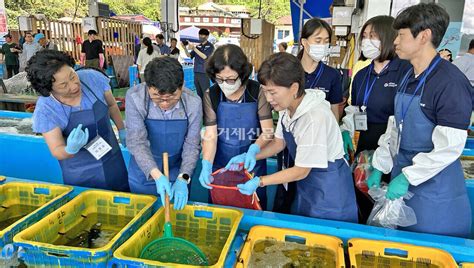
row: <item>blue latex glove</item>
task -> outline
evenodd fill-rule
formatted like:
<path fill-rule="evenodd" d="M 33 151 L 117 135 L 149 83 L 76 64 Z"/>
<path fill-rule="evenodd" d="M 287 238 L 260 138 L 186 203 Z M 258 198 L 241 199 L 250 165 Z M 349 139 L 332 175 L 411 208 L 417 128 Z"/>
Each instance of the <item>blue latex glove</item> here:
<path fill-rule="evenodd" d="M 257 176 L 254 177 L 254 178 L 248 181 L 244 184 L 238 184 L 237 187 L 242 194 L 247 195 L 251 195 L 256 191 L 260 184 L 260 178 Z"/>
<path fill-rule="evenodd" d="M 85 128 L 85 132 L 82 128 L 82 124 L 79 124 L 77 127 L 72 130 L 67 139 L 67 144 L 65 148 L 66 153 L 70 154 L 72 155 L 77 153 L 83 146 L 87 144 L 89 137 L 89 133 L 87 128 Z"/>
<path fill-rule="evenodd" d="M 155 181 L 157 192 L 160 195 L 163 207 L 165 204 L 165 194 L 167 194 L 169 195 L 169 199 L 171 200 L 173 196 L 173 192 L 171 190 L 171 186 L 169 180 L 166 176 L 162 175 L 162 176 L 155 180 Z"/>
<path fill-rule="evenodd" d="M 248 170 L 247 171 L 251 172 L 254 168 L 256 164 L 256 156 L 259 152 L 260 154 L 260 147 L 256 144 L 255 143 L 251 145 L 248 150 L 245 157 L 245 161 L 244 168 Z"/>
<path fill-rule="evenodd" d="M 188 190 L 187 183 L 182 179 L 178 178 L 173 185 L 171 190 L 172 190 L 174 198 L 174 209 L 177 210 L 182 210 L 185 206 L 187 204 L 188 198 Z"/>
<path fill-rule="evenodd" d="M 126 130 L 124 129 L 120 129 L 119 131 L 119 135 L 120 143 L 124 146 L 122 147 L 126 147 Z"/>
<path fill-rule="evenodd" d="M 392 180 L 389 184 L 386 195 L 386 198 L 393 200 L 397 199 L 406 195 L 408 191 L 409 185 L 410 185 L 406 177 L 403 173 L 400 173 L 399 175 Z"/>
<path fill-rule="evenodd" d="M 244 164 L 246 160 L 246 154 L 248 153 L 245 153 L 232 157 L 224 169 L 232 171 L 237 171 L 241 169 L 240 164 Z"/>
<path fill-rule="evenodd" d="M 348 157 L 349 151 L 349 150 L 354 151 L 354 148 L 351 136 L 349 131 L 344 131 L 342 132 L 343 144 L 345 155 L 347 155 Z"/>
<path fill-rule="evenodd" d="M 380 186 L 381 178 L 383 174 L 382 172 L 374 168 L 371 174 L 367 180 L 367 185 L 369 189 L 373 187 L 375 187 L 379 188 Z"/>
<path fill-rule="evenodd" d="M 199 180 L 203 188 L 212 189 L 212 187 L 207 184 L 210 184 L 211 182 L 212 176 L 211 178 L 212 170 L 212 164 L 208 161 L 203 159 L 202 162 L 202 167 L 200 175 Z"/>

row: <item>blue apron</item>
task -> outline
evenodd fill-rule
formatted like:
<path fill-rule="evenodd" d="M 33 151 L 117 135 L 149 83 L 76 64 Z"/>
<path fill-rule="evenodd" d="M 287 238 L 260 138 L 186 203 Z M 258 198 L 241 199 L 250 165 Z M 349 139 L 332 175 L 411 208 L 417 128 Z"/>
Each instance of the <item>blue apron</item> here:
<path fill-rule="evenodd" d="M 212 171 L 214 171 L 226 166 L 232 157 L 247 152 L 250 146 L 258 137 L 260 130 L 260 122 L 258 116 L 258 102 L 245 102 L 245 98 L 246 92 L 244 92 L 244 99 L 242 103 L 226 102 L 221 92 L 220 101 L 217 111 L 217 117 L 218 137 L 216 153 Z M 266 160 L 258 160 L 253 172 L 257 176 L 266 175 Z M 266 188 L 258 187 L 257 194 L 259 198 L 262 209 L 266 209 Z"/>
<path fill-rule="evenodd" d="M 90 88 L 85 83 L 81 82 L 82 86 L 91 92 L 97 100 L 93 104 L 92 109 L 86 110 L 74 111 L 70 113 L 68 124 L 62 133 L 65 139 L 66 139 L 74 128 L 81 124 L 90 131 L 89 142 L 99 135 L 113 148 L 98 161 L 83 147 L 80 151 L 71 158 L 59 161 L 62 171 L 64 183 L 70 185 L 120 191 L 129 191 L 127 176 L 127 171 L 122 154 L 115 135 L 112 129 L 110 121 L 108 106 L 100 100 Z M 84 93 L 82 97 L 87 97 Z"/>
<path fill-rule="evenodd" d="M 332 162 L 328 162 L 328 168 L 312 168 L 307 177 L 296 182 L 296 191 L 294 203 L 292 207 L 293 214 L 317 218 L 350 222 L 358 222 L 358 211 L 351 171 L 345 160 L 342 158 Z M 285 126 L 281 122 L 285 143 L 292 158 L 296 159 L 297 144 L 292 133 L 286 130 Z"/>
<path fill-rule="evenodd" d="M 151 99 L 145 98 L 147 102 L 146 107 L 147 113 L 145 117 L 145 124 L 148 135 L 148 140 L 150 143 L 150 149 L 156 164 L 159 170 L 163 171 L 163 161 L 162 156 L 163 152 L 167 152 L 169 156 L 169 181 L 174 182 L 179 174 L 179 170 L 182 162 L 182 151 L 188 127 L 188 118 L 186 110 L 182 100 L 180 100 L 182 106 L 183 106 L 185 118 L 183 119 L 149 119 L 148 116 Z M 143 194 L 157 195 L 155 182 L 152 178 L 148 179 L 138 165 L 133 155 L 132 155 L 130 160 L 129 171 L 129 181 L 131 192 Z"/>
<path fill-rule="evenodd" d="M 462 166 L 459 158 L 433 177 L 417 186 L 409 185 L 409 191 L 415 194 L 410 200 L 405 200 L 406 204 L 414 210 L 417 218 L 417 224 L 401 229 L 410 231 L 462 237 L 469 237 L 471 225 L 471 209 L 467 194 Z M 427 76 L 432 71 L 439 61 L 436 61 L 427 71 L 418 84 L 417 89 L 422 86 L 421 94 L 416 97 L 416 90 L 413 95 L 406 93 L 408 78 L 412 72 L 411 70 L 405 75 L 395 99 L 395 117 L 400 135 L 400 142 L 398 154 L 396 155 L 392 172 L 392 179 L 399 175 L 404 167 L 413 165 L 412 159 L 419 153 L 426 153 L 433 150 L 432 134 L 435 126 L 426 116 L 420 108 L 420 102 L 424 89 L 424 83 Z"/>

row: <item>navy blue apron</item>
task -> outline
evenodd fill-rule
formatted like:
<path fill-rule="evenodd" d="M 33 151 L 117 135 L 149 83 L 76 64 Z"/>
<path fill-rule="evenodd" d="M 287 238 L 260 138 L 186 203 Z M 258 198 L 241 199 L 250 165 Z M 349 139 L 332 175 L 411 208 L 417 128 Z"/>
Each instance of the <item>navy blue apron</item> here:
<path fill-rule="evenodd" d="M 244 92 L 244 99 L 242 103 L 226 102 L 221 92 L 220 101 L 217 111 L 217 119 L 218 135 L 217 148 L 213 168 L 214 171 L 226 166 L 232 157 L 247 152 L 250 146 L 258 137 L 260 130 L 260 122 L 258 116 L 258 102 L 245 102 L 245 98 L 246 92 Z M 257 176 L 266 175 L 266 160 L 258 160 L 252 172 Z M 266 188 L 258 187 L 257 194 L 259 198 L 262 209 L 266 209 Z"/>
<path fill-rule="evenodd" d="M 346 161 L 342 158 L 332 162 L 328 162 L 328 168 L 312 168 L 308 176 L 305 178 L 296 182 L 296 191 L 294 203 L 292 207 L 293 214 L 317 218 L 350 222 L 358 222 L 358 212 L 351 171 Z M 290 154 L 293 159 L 296 159 L 297 144 L 292 133 L 281 123 L 285 142 Z"/>
<path fill-rule="evenodd" d="M 180 102 L 184 110 L 185 119 L 149 119 L 148 117 L 151 100 L 146 97 L 145 98 L 147 102 L 146 107 L 147 112 L 145 118 L 145 124 L 148 135 L 148 140 L 150 143 L 150 149 L 156 164 L 159 170 L 163 171 L 163 161 L 162 156 L 163 152 L 168 152 L 169 160 L 169 178 L 170 182 L 174 182 L 179 174 L 179 170 L 181 165 L 183 145 L 187 134 L 188 126 L 188 118 L 185 106 L 180 98 Z M 146 178 L 144 173 L 139 167 L 133 155 L 132 155 L 130 160 L 129 171 L 129 181 L 131 192 L 143 194 L 157 195 L 156 186 L 154 180 Z"/>
<path fill-rule="evenodd" d="M 81 85 L 93 94 L 96 100 L 93 104 L 92 109 L 87 110 L 71 111 L 67 126 L 62 133 L 66 141 L 72 130 L 81 124 L 90 131 L 89 142 L 99 135 L 113 148 L 99 160 L 96 160 L 84 147 L 71 158 L 59 161 L 62 171 L 64 183 L 70 185 L 103 189 L 129 192 L 127 171 L 121 151 L 111 125 L 108 106 L 100 100 L 97 96 L 89 87 L 89 86 L 81 81 Z M 83 93 L 82 97 L 88 97 Z"/>
<path fill-rule="evenodd" d="M 463 171 L 460 160 L 457 159 L 438 174 L 417 186 L 409 185 L 409 191 L 415 194 L 411 199 L 404 202 L 415 211 L 418 224 L 401 229 L 410 231 L 452 236 L 463 237 L 469 237 L 471 225 L 471 209 L 466 189 Z M 412 69 L 405 75 L 395 99 L 395 117 L 400 137 L 399 151 L 395 158 L 392 174 L 392 179 L 399 175 L 404 167 L 413 165 L 412 159 L 419 153 L 426 153 L 432 151 L 434 147 L 432 140 L 432 136 L 435 125 L 425 115 L 420 107 L 420 103 L 424 90 L 425 79 L 439 62 L 439 60 L 432 64 L 423 76 L 413 94 L 406 93 L 408 78 L 412 73 Z M 421 94 L 416 97 L 416 92 L 421 88 Z"/>

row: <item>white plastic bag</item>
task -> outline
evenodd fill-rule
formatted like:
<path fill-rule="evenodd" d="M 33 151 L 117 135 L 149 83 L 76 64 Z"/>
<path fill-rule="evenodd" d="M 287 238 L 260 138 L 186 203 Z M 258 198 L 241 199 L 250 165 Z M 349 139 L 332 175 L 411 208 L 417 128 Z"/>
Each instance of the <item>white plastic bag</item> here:
<path fill-rule="evenodd" d="M 367 223 L 368 225 L 377 226 L 393 229 L 396 229 L 398 226 L 403 227 L 407 227 L 413 225 L 417 223 L 416 215 L 413 209 L 406 205 L 403 199 L 409 200 L 413 195 L 412 193 L 408 192 L 404 197 L 394 200 L 390 200 L 385 197 L 387 190 L 387 185 L 380 188 L 376 187 L 372 187 L 369 191 L 369 195 L 374 199 L 375 203 L 374 207 L 368 219 Z"/>

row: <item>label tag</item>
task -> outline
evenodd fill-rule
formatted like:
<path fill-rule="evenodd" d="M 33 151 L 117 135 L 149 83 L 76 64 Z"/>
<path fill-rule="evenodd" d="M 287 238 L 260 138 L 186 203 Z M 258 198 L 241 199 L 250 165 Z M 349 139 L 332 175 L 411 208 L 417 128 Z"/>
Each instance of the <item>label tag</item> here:
<path fill-rule="evenodd" d="M 112 150 L 112 148 L 103 138 L 98 135 L 95 138 L 89 142 L 84 148 L 90 152 L 94 157 L 97 160 L 99 160 L 110 151 Z"/>
<path fill-rule="evenodd" d="M 368 130 L 367 115 L 365 112 L 354 113 L 354 120 L 355 130 L 358 131 L 364 131 Z"/>

